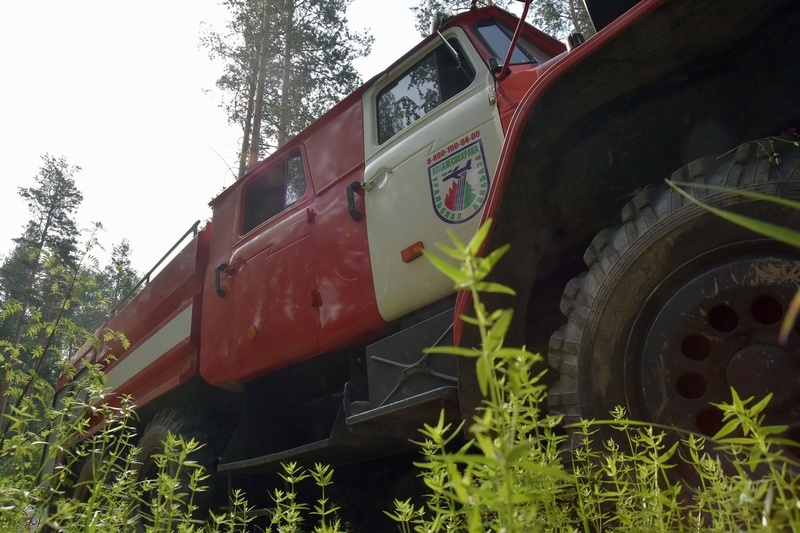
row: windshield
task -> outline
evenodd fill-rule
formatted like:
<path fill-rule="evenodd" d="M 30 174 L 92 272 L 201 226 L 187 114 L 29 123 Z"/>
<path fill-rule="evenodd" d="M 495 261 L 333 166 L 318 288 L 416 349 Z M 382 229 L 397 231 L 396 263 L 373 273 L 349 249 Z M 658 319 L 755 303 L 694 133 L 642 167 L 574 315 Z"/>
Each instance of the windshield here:
<path fill-rule="evenodd" d="M 478 24 L 477 29 L 481 37 L 494 56 L 502 60 L 506 57 L 510 46 L 513 33 L 510 29 L 492 19 L 483 21 Z M 521 37 L 515 46 L 510 59 L 510 64 L 531 63 L 539 63 L 549 58 L 536 47 Z"/>

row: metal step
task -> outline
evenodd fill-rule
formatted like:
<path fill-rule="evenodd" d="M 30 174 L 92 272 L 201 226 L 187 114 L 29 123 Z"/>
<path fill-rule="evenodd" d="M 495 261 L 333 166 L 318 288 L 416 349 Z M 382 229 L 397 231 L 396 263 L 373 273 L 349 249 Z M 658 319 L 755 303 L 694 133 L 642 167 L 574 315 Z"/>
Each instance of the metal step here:
<path fill-rule="evenodd" d="M 411 430 L 412 436 L 421 428 L 423 423 L 431 423 L 438 419 L 441 410 L 445 410 L 449 419 L 453 416 L 460 417 L 458 387 L 454 386 L 445 386 L 381 406 L 358 412 L 360 402 L 353 402 L 349 410 L 352 414 L 346 417 L 347 427 L 355 432 L 362 432 L 369 427 L 373 433 L 376 427 L 382 426 L 386 428 L 385 434 L 408 434 Z"/>
<path fill-rule="evenodd" d="M 226 463 L 220 463 L 217 468 L 217 472 L 230 474 L 241 473 L 259 473 L 278 472 L 282 469 L 281 464 L 290 461 L 309 467 L 316 462 L 320 462 L 334 466 L 342 465 L 371 458 L 377 458 L 391 454 L 403 449 L 411 449 L 411 444 L 396 438 L 386 437 L 359 437 L 351 436 L 352 438 L 333 437 L 286 450 L 249 459 Z"/>

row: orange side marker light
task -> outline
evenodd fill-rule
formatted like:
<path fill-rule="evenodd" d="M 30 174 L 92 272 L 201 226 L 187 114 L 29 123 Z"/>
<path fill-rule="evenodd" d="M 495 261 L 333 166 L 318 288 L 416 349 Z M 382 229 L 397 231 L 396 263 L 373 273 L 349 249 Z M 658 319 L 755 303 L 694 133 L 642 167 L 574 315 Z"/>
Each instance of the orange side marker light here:
<path fill-rule="evenodd" d="M 422 241 L 418 241 L 402 250 L 401 251 L 401 256 L 404 263 L 409 263 L 414 260 L 422 256 L 422 251 L 424 246 Z"/>

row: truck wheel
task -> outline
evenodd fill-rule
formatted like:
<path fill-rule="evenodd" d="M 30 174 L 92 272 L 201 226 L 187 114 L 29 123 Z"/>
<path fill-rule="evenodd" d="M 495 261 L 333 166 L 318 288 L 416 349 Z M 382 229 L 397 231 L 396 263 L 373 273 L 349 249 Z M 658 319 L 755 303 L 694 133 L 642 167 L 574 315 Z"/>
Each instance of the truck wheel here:
<path fill-rule="evenodd" d="M 785 345 L 778 341 L 779 329 L 800 282 L 800 252 L 717 217 L 668 188 L 646 188 L 622 209 L 622 227 L 600 231 L 583 257 L 590 270 L 569 282 L 560 305 L 569 322 L 551 336 L 549 362 L 561 375 L 548 396 L 551 410 L 565 415 L 565 424 L 582 419 L 610 419 L 609 412 L 617 406 L 625 407 L 629 418 L 714 435 L 722 426 L 721 412 L 709 403 L 730 402 L 732 387 L 744 398 L 774 393 L 765 423 L 788 425 L 788 438 L 800 438 L 800 327 L 796 323 Z M 761 144 L 752 142 L 719 159 L 708 158 L 694 162 L 672 175 L 673 181 L 701 183 L 758 192 L 785 198 L 800 199 L 800 150 L 787 143 L 776 143 L 781 162 L 773 165 Z M 731 194 L 689 187 L 688 192 L 705 203 L 779 225 L 796 228 L 800 217 L 792 208 Z"/>
<path fill-rule="evenodd" d="M 187 458 L 202 466 L 209 477 L 200 484 L 209 487 L 204 491 L 195 493 L 192 501 L 198 508 L 198 515 L 201 516 L 209 510 L 223 505 L 227 502 L 226 485 L 224 477 L 216 473 L 216 464 L 225 444 L 224 436 L 226 432 L 225 425 L 221 418 L 211 411 L 185 408 L 163 410 L 155 416 L 146 427 L 139 444 L 136 459 L 136 473 L 138 482 L 157 479 L 160 470 L 155 457 L 163 453 L 166 440 L 169 432 L 186 440 L 193 439 L 203 445 Z M 156 494 L 156 488 L 150 493 L 143 493 L 140 501 L 134 505 L 134 514 L 138 514 L 137 531 L 144 531 L 151 520 L 151 510 L 150 505 Z M 180 473 L 181 490 L 188 493 L 188 486 L 191 469 L 183 468 Z M 178 470 L 178 464 L 172 463 L 167 466 L 169 475 L 174 476 Z"/>
<path fill-rule="evenodd" d="M 98 453 L 90 452 L 88 456 L 84 458 L 77 469 L 75 481 L 72 493 L 73 498 L 83 503 L 88 502 L 92 490 L 92 486 L 100 480 L 97 479 L 102 459 Z"/>

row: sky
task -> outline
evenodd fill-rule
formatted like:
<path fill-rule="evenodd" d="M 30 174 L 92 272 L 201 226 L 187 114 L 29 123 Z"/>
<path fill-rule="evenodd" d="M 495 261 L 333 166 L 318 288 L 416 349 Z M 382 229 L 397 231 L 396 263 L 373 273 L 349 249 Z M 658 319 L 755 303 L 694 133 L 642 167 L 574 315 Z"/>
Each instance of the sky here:
<path fill-rule="evenodd" d="M 74 180 L 85 197 L 76 218 L 82 229 L 100 221 L 105 229 L 97 237 L 106 251 L 126 237 L 130 241 L 134 269 L 147 271 L 197 219 L 206 220 L 212 215 L 207 203 L 233 181 L 242 131 L 227 124 L 225 114 L 218 108 L 219 94 L 203 92 L 212 88 L 222 69 L 198 45 L 202 23 L 223 31 L 228 12 L 215 0 L 140 0 L 134 3 L 111 0 L 0 0 L 0 233 L 0 256 L 9 253 L 30 215 L 18 192 L 18 188 L 32 186 L 46 153 L 81 167 Z M 375 37 L 372 55 L 355 63 L 365 81 L 379 72 L 420 40 L 410 10 L 413 0 L 354 0 L 347 13 L 352 29 L 369 29 Z M 102 264 L 108 258 L 96 249 Z"/>

